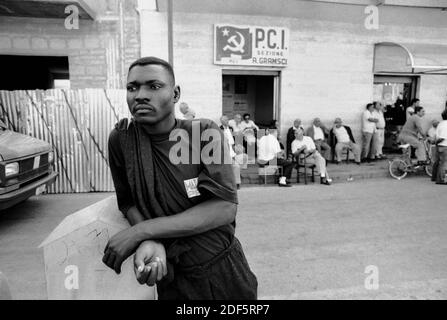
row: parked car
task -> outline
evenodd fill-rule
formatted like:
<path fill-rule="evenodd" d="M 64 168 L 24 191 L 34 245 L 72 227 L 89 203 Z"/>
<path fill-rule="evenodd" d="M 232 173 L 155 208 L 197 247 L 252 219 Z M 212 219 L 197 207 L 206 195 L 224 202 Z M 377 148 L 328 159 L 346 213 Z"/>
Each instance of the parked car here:
<path fill-rule="evenodd" d="M 8 130 L 6 125 L 0 119 L 0 210 L 11 207 L 20 202 L 25 200 L 34 195 L 38 195 L 44 192 L 48 186 L 52 184 L 57 176 L 57 173 L 53 171 L 54 155 L 51 145 L 44 141 L 25 135 Z"/>

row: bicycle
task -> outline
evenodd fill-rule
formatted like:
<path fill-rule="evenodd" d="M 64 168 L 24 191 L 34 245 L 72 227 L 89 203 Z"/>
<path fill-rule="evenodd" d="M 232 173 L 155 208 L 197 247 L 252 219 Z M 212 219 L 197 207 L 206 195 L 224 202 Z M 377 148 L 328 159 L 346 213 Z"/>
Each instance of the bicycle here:
<path fill-rule="evenodd" d="M 424 140 L 424 148 L 426 153 L 427 159 L 427 163 L 420 165 L 415 165 L 416 163 L 411 158 L 411 148 L 410 144 L 401 144 L 397 147 L 402 150 L 402 156 L 395 158 L 389 162 L 389 172 L 392 177 L 398 180 L 400 180 L 406 177 L 408 173 L 414 173 L 418 171 L 424 170 L 426 174 L 430 177 L 432 176 L 433 164 L 431 153 L 431 149 L 429 144 L 427 140 Z"/>

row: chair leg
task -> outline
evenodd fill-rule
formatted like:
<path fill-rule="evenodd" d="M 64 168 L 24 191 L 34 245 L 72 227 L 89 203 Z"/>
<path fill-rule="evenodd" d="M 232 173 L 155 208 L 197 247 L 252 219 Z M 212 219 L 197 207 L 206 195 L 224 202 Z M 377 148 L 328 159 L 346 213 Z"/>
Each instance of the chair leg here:
<path fill-rule="evenodd" d="M 348 147 L 346 155 L 346 163 L 349 163 L 349 153 L 350 151 Z"/>
<path fill-rule="evenodd" d="M 312 168 L 312 180 L 313 184 L 315 181 L 314 168 L 313 166 Z"/>
<path fill-rule="evenodd" d="M 307 184 L 307 169 L 305 165 L 304 167 L 304 179 L 306 186 Z"/>
<path fill-rule="evenodd" d="M 300 167 L 297 167 L 297 182 L 299 185 L 300 181 Z"/>

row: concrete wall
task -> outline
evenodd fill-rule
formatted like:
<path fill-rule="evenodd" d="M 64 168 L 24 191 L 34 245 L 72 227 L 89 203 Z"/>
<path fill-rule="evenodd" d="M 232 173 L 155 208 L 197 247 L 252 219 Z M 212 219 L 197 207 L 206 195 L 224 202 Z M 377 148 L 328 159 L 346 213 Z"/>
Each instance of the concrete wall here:
<path fill-rule="evenodd" d="M 21 55 L 69 56 L 69 69 L 71 84 L 71 88 L 117 88 L 122 87 L 123 74 L 120 74 L 120 60 L 119 21 L 103 21 L 79 20 L 79 29 L 66 30 L 63 19 L 28 18 L 12 17 L 2 17 L 0 21 L 0 54 Z M 125 1 L 124 12 L 125 12 L 124 35 L 125 42 L 124 63 L 126 67 L 139 56 L 140 51 L 139 22 L 138 14 L 135 9 L 136 1 Z"/>
<path fill-rule="evenodd" d="M 182 88 L 182 100 L 186 100 L 195 110 L 198 116 L 218 120 L 222 110 L 222 69 L 247 69 L 243 68 L 217 66 L 213 64 L 213 23 L 286 27 L 290 29 L 290 42 L 289 65 L 281 70 L 281 127 L 283 132 L 292 125 L 294 119 L 298 117 L 302 119 L 305 126 L 309 125 L 313 117 L 319 116 L 327 125 L 331 125 L 334 118 L 338 116 L 342 117 L 345 123 L 352 127 L 356 136 L 360 136 L 360 115 L 366 103 L 373 99 L 373 65 L 374 43 L 385 41 L 401 43 L 444 44 L 447 30 L 443 22 L 439 24 L 444 27 L 434 27 L 430 10 L 415 8 L 402 10 L 402 14 L 406 14 L 406 10 L 415 10 L 419 13 L 411 12 L 411 16 L 417 16 L 418 20 L 407 20 L 406 26 L 401 23 L 406 18 L 401 16 L 395 19 L 400 23 L 394 24 L 392 19 L 383 19 L 378 30 L 367 30 L 364 26 L 365 15 L 361 6 L 345 11 L 352 16 L 341 15 L 325 20 L 299 18 L 206 13 L 174 12 L 174 62 L 177 79 Z M 443 76 L 426 76 L 421 76 L 420 93 L 421 103 L 427 108 L 427 118 L 432 117 L 443 109 L 446 98 L 447 78 Z M 157 54 L 166 43 L 167 37 L 160 38 L 160 30 L 145 28 L 146 24 L 152 23 L 155 16 L 165 24 L 166 13 L 148 12 L 142 11 L 142 55 Z M 309 16 L 315 17 L 316 13 L 309 11 Z"/>

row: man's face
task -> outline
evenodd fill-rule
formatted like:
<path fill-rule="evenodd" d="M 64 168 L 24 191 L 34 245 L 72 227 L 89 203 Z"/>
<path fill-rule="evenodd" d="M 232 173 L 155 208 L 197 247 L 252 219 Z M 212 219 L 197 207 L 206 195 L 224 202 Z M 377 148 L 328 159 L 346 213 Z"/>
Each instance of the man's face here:
<path fill-rule="evenodd" d="M 301 141 L 303 139 L 303 135 L 304 135 L 302 130 L 295 130 L 295 138 Z"/>
<path fill-rule="evenodd" d="M 317 117 L 314 121 L 314 126 L 316 127 L 320 127 L 321 125 L 321 120 L 318 118 Z"/>
<path fill-rule="evenodd" d="M 244 119 L 246 123 L 248 123 L 250 119 L 250 117 L 251 116 L 248 115 L 244 116 Z"/>
<path fill-rule="evenodd" d="M 422 109 L 416 114 L 420 117 L 423 117 L 425 115 L 425 111 L 426 110 Z"/>
<path fill-rule="evenodd" d="M 229 121 L 227 116 L 222 116 L 220 120 L 222 125 L 226 127 L 227 125 L 228 127 L 228 121 Z"/>
<path fill-rule="evenodd" d="M 294 119 L 294 127 L 296 128 L 300 127 L 301 123 L 301 120 L 300 119 L 296 119 L 295 121 Z"/>
<path fill-rule="evenodd" d="M 175 104 L 180 97 L 180 88 L 173 83 L 173 80 L 168 71 L 162 65 L 146 65 L 144 66 L 135 66 L 130 70 L 127 81 L 127 103 L 131 114 L 137 122 L 153 125 L 163 120 L 173 113 Z"/>
<path fill-rule="evenodd" d="M 336 120 L 334 123 L 336 128 L 340 128 L 342 125 L 342 121 L 340 120 Z"/>
<path fill-rule="evenodd" d="M 241 115 L 237 114 L 238 115 L 235 115 L 234 119 L 236 123 L 240 123 L 242 120 L 242 119 Z"/>

